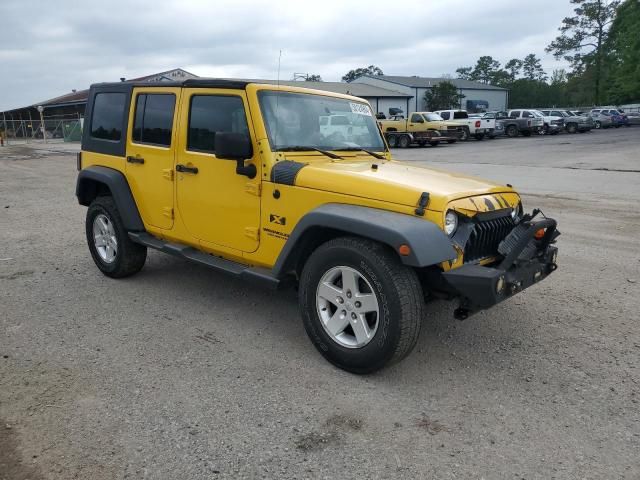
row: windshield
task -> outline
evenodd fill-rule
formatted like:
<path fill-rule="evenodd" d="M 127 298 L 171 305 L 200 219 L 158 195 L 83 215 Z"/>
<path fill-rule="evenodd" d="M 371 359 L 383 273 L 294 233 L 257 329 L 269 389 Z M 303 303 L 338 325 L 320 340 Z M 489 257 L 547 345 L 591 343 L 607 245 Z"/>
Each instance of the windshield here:
<path fill-rule="evenodd" d="M 260 105 L 265 122 L 270 143 L 272 150 L 280 150 L 292 147 L 312 147 L 324 150 L 334 150 L 359 148 L 376 151 L 383 151 L 385 147 L 374 117 L 368 104 L 332 97 L 310 94 L 271 91 L 266 90 L 259 92 Z"/>
<path fill-rule="evenodd" d="M 440 115 L 433 113 L 426 113 L 422 115 L 424 117 L 426 121 L 443 121 L 443 119 Z"/>
<path fill-rule="evenodd" d="M 567 115 L 564 116 L 576 116 L 576 115 L 569 111 L 565 111 L 563 112 Z"/>
<path fill-rule="evenodd" d="M 543 118 L 544 116 L 542 112 L 536 110 L 532 110 L 532 112 L 534 116 L 539 118 Z"/>

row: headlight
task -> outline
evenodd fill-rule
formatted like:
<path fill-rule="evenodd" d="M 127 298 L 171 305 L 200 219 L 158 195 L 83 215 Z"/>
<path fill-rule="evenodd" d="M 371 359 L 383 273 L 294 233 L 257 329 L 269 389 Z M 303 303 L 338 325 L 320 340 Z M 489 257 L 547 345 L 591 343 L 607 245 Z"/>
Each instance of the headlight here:
<path fill-rule="evenodd" d="M 522 216 L 523 214 L 523 209 L 522 204 L 520 201 L 517 206 L 512 210 L 511 215 L 513 219 L 513 220 L 517 222 Z"/>
<path fill-rule="evenodd" d="M 458 219 L 457 214 L 453 211 L 449 210 L 446 214 L 445 219 L 445 223 L 444 228 L 446 235 L 452 236 L 456 230 L 458 225 Z"/>

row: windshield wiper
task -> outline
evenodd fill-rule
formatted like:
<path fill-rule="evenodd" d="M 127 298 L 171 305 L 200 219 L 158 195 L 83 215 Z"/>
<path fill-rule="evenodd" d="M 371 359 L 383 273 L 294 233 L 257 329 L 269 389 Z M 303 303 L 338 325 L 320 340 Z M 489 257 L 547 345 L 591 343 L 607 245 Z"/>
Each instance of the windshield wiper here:
<path fill-rule="evenodd" d="M 378 159 L 387 160 L 384 156 L 366 149 L 357 147 L 349 147 L 345 148 L 340 148 L 335 150 L 340 151 L 345 151 L 362 152 L 366 153 Z"/>
<path fill-rule="evenodd" d="M 290 151 L 315 151 L 320 153 L 330 158 L 335 159 L 342 159 L 344 158 L 331 152 L 324 150 L 311 146 L 286 146 L 275 149 L 275 151 L 285 152 Z"/>

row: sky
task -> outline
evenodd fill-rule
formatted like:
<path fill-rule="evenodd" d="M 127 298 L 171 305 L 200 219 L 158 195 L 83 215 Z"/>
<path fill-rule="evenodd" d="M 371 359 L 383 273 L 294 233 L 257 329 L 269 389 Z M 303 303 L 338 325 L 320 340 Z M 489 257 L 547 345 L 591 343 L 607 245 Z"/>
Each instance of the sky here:
<path fill-rule="evenodd" d="M 351 1 L 347 0 L 284 1 L 276 0 L 172 0 L 46 1 L 0 0 L 0 111 L 32 104 L 88 87 L 91 83 L 143 76 L 180 67 L 199 76 L 276 79 L 278 75 L 278 60 L 280 56 L 280 79 L 291 80 L 294 73 L 320 74 L 324 81 L 338 81 L 350 69 L 376 64 L 388 75 L 414 75 L 432 77 L 455 73 L 457 67 L 474 65 L 479 56 L 490 55 L 502 63 L 534 53 L 540 57 L 547 73 L 567 65 L 544 52 L 546 45 L 555 38 L 562 19 L 573 12 L 568 0 L 538 0 L 530 2 L 507 0 L 407 0 L 397 3 L 386 0 Z"/>

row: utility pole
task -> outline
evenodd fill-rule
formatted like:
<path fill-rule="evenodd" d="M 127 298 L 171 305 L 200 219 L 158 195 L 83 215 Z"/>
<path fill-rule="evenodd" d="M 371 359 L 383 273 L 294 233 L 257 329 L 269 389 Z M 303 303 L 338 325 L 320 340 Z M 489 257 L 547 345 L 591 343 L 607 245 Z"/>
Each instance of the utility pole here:
<path fill-rule="evenodd" d="M 9 145 L 8 134 L 8 130 L 5 112 L 3 112 L 3 118 L 4 130 L 3 134 L 5 138 L 7 146 Z"/>
<path fill-rule="evenodd" d="M 40 105 L 36 107 L 38 108 L 37 109 L 40 114 L 41 123 L 41 127 L 43 135 L 44 143 L 47 143 L 46 132 L 43 113 L 44 109 L 44 107 Z"/>

